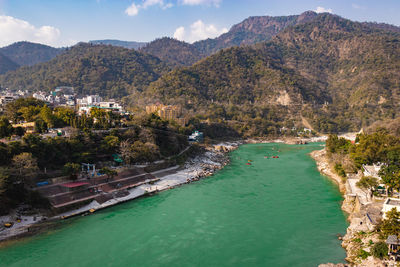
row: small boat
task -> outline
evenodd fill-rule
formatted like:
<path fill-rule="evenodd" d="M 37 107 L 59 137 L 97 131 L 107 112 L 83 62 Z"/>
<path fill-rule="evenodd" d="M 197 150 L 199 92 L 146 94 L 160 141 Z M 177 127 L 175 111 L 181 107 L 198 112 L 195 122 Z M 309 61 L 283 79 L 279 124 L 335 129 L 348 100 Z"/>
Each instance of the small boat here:
<path fill-rule="evenodd" d="M 248 160 L 248 162 L 252 162 L 252 160 Z"/>
<path fill-rule="evenodd" d="M 264 156 L 264 158 L 268 159 L 268 156 Z"/>
<path fill-rule="evenodd" d="M 13 224 L 12 222 L 6 222 L 8 223 L 4 223 L 4 227 L 9 228 L 10 228 L 14 225 Z"/>
<path fill-rule="evenodd" d="M 248 163 L 245 164 L 247 165 L 252 165 L 252 164 L 248 162 Z"/>

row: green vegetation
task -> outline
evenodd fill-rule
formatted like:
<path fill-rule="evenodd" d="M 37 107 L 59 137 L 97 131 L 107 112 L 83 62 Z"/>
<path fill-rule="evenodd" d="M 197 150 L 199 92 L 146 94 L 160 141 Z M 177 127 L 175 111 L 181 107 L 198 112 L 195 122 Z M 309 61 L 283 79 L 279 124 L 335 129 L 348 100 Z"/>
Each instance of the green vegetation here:
<path fill-rule="evenodd" d="M 75 87 L 79 94 L 98 94 L 109 97 L 121 98 L 137 110 L 143 109 L 144 104 L 160 101 L 165 104 L 179 104 L 199 121 L 217 123 L 241 136 L 280 136 L 282 128 L 301 127 L 304 117 L 317 132 L 332 133 L 357 130 L 379 120 L 392 119 L 398 116 L 400 109 L 396 99 L 400 64 L 400 34 L 383 25 L 353 22 L 328 13 L 320 14 L 307 12 L 298 16 L 280 17 L 253 17 L 233 27 L 230 32 L 216 39 L 203 41 L 203 49 L 201 42 L 191 45 L 168 38 L 159 39 L 142 48 L 140 52 L 113 46 L 82 44 L 72 47 L 48 62 L 29 67 L 24 67 L 0 76 L 1 86 L 15 89 L 50 90 L 57 86 L 68 84 Z M 214 49 L 219 51 L 189 67 L 178 68 L 168 72 L 172 66 L 189 65 Z M 223 47 L 259 42 L 252 46 L 233 47 L 221 50 L 219 45 L 229 40 Z M 270 41 L 259 43 L 275 35 Z"/>
<path fill-rule="evenodd" d="M 386 257 L 387 257 L 388 251 L 388 247 L 386 243 L 381 241 L 376 243 L 372 246 L 371 251 L 372 255 L 377 258 L 382 259 Z"/>
<path fill-rule="evenodd" d="M 366 259 L 367 257 L 371 255 L 370 253 L 362 249 L 359 249 L 357 256 L 358 257 L 362 259 Z"/>
<path fill-rule="evenodd" d="M 189 44 L 169 37 L 165 37 L 163 38 L 157 39 L 149 43 L 145 46 L 139 49 L 139 51 L 145 53 L 158 57 L 169 65 L 173 67 L 182 66 L 190 66 L 205 56 L 199 52 L 194 45 Z"/>
<path fill-rule="evenodd" d="M 386 219 L 382 221 L 382 224 L 380 225 L 380 229 L 382 233 L 384 238 L 386 238 L 390 235 L 394 235 L 399 236 L 400 234 L 400 212 L 393 208 L 392 210 L 386 213 Z"/>
<path fill-rule="evenodd" d="M 164 120 L 154 114 L 148 115 L 137 115 L 124 118 L 125 128 L 119 128 L 121 116 L 93 108 L 88 116 L 78 116 L 74 110 L 64 107 L 50 108 L 42 102 L 31 98 L 24 99 L 22 98 L 7 105 L 5 110 L 5 114 L 0 121 L 0 131 L 2 137 L 17 133 L 22 129 L 12 127 L 9 121 L 11 119 L 16 122 L 25 121 L 35 122 L 36 133 L 28 134 L 18 133 L 22 136 L 21 140 L 0 142 L 0 209 L 0 214 L 6 213 L 9 209 L 23 202 L 41 207 L 47 205 L 39 196 L 31 192 L 29 188 L 48 178 L 63 174 L 69 176 L 71 180 L 76 180 L 82 163 L 94 163 L 101 166 L 113 164 L 114 160 L 113 154 L 120 154 L 127 164 L 150 162 L 174 156 L 188 146 L 187 137 L 181 133 L 191 132 L 190 128 L 182 127 Z M 68 126 L 62 129 L 69 135 L 50 138 L 43 138 L 39 133 L 46 132 L 48 127 L 61 127 Z M 99 170 L 110 178 L 117 174 L 114 170 L 105 167 Z M 7 118 L 8 113 L 13 118 Z"/>
<path fill-rule="evenodd" d="M 26 65 L 30 66 L 38 63 L 45 62 L 50 60 L 59 54 L 64 50 L 61 48 L 56 48 L 41 44 L 34 43 L 23 41 L 21 42 L 17 42 L 12 44 L 5 47 L 0 48 L 0 53 L 6 56 L 11 60 L 21 66 L 26 66 Z"/>
<path fill-rule="evenodd" d="M 363 190 L 364 190 L 365 193 L 367 197 L 368 198 L 367 192 L 371 192 L 371 196 L 375 190 L 378 186 L 379 185 L 378 180 L 378 179 L 373 177 L 363 176 L 356 184 L 356 186 Z"/>
<path fill-rule="evenodd" d="M 168 70 L 165 64 L 155 57 L 150 55 L 146 55 L 135 51 L 119 47 L 101 45 L 83 44 L 78 44 L 49 61 L 29 67 L 24 67 L 20 68 L 14 72 L 10 72 L 0 77 L 0 84 L 4 87 L 16 89 L 38 90 L 49 91 L 58 86 L 70 85 L 76 89 L 78 94 L 98 94 L 113 98 L 120 98 L 137 91 L 141 91 L 151 82 L 156 80 L 164 72 Z"/>
<path fill-rule="evenodd" d="M 3 74 L 7 72 L 7 71 L 11 71 L 17 69 L 19 67 L 18 64 L 17 64 L 7 57 L 0 53 L 0 74 Z"/>
<path fill-rule="evenodd" d="M 345 170 L 344 170 L 342 165 L 340 163 L 336 163 L 334 167 L 334 169 L 338 175 L 342 177 L 342 178 L 346 178 L 347 176 Z"/>

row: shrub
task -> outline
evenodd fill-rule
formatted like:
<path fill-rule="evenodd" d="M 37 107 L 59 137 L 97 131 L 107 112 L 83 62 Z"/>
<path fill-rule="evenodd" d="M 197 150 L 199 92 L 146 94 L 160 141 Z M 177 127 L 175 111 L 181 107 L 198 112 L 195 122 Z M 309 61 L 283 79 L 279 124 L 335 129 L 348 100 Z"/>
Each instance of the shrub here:
<path fill-rule="evenodd" d="M 342 165 L 343 164 L 337 163 L 336 163 L 334 167 L 334 169 L 338 175 L 342 177 L 342 178 L 346 178 L 346 173 Z"/>
<path fill-rule="evenodd" d="M 388 248 L 385 242 L 380 241 L 380 242 L 375 243 L 373 247 L 371 248 L 371 252 L 373 256 L 377 258 L 382 259 L 387 256 L 388 250 Z"/>
<path fill-rule="evenodd" d="M 365 259 L 372 254 L 370 254 L 370 253 L 362 249 L 361 248 L 358 252 L 357 258 L 358 257 L 362 259 Z"/>

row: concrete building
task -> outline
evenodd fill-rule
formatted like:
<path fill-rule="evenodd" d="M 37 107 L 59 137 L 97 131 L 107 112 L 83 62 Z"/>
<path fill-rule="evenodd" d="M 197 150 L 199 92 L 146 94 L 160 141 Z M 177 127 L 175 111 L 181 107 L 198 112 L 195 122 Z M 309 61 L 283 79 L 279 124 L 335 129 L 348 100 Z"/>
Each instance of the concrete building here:
<path fill-rule="evenodd" d="M 183 125 L 187 123 L 186 117 L 185 119 L 182 115 L 182 110 L 181 106 L 175 105 L 165 105 L 158 103 L 157 104 L 151 105 L 146 106 L 146 113 L 151 114 L 151 113 L 155 113 L 163 119 L 166 120 L 174 120 Z"/>
<path fill-rule="evenodd" d="M 21 127 L 25 129 L 26 133 L 33 133 L 35 130 L 35 123 L 33 122 L 24 122 L 26 123 L 12 124 L 13 129 L 14 128 Z"/>
<path fill-rule="evenodd" d="M 381 180 L 381 177 L 379 176 L 379 172 L 381 168 L 381 164 L 375 164 L 371 165 L 363 165 L 362 168 L 363 174 L 364 176 L 368 176 L 376 178 L 379 180 Z"/>
<path fill-rule="evenodd" d="M 382 208 L 383 218 L 384 219 L 386 219 L 386 213 L 394 208 L 399 212 L 400 212 L 400 199 L 388 198 L 387 198 L 384 203 Z"/>
<path fill-rule="evenodd" d="M 105 102 L 102 102 L 90 104 L 85 104 L 79 105 L 78 112 L 79 115 L 88 114 L 90 114 L 90 110 L 93 108 L 97 108 L 118 113 L 120 114 L 124 113 L 123 107 L 118 103 L 114 101 L 109 101 Z"/>

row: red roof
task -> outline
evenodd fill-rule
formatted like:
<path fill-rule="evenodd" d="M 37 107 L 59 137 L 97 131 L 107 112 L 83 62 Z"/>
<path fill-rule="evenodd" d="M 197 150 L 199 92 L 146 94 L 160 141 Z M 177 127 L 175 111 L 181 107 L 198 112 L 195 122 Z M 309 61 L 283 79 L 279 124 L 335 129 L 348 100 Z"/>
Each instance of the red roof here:
<path fill-rule="evenodd" d="M 67 183 L 60 185 L 62 186 L 70 188 L 80 187 L 81 186 L 90 184 L 87 182 L 69 182 L 71 183 Z"/>

